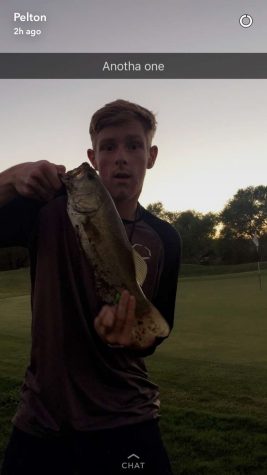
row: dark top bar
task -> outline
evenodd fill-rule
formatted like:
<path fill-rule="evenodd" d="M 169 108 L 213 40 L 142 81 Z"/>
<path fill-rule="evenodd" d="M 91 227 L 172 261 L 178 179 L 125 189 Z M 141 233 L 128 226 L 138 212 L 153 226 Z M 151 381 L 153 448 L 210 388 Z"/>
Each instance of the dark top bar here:
<path fill-rule="evenodd" d="M 267 78 L 267 53 L 0 53 L 0 79 L 111 79 L 189 79 L 261 79 Z"/>

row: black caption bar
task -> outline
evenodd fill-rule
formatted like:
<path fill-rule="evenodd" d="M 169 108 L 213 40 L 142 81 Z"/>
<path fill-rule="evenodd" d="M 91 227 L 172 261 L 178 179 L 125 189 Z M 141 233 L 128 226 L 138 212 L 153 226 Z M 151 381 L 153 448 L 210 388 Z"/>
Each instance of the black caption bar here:
<path fill-rule="evenodd" d="M 267 53 L 0 53 L 0 79 L 124 79 L 225 79 L 262 79 L 267 78 Z"/>

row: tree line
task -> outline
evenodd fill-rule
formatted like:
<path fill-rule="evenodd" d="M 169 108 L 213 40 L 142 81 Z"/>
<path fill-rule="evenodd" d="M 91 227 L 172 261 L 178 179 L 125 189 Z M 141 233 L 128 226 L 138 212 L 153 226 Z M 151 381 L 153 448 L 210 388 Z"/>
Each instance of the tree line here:
<path fill-rule="evenodd" d="M 179 212 L 173 212 L 166 210 L 161 201 L 147 205 L 148 210 L 158 217 L 167 221 L 180 233 L 183 243 L 183 263 L 217 264 L 235 264 L 251 262 L 258 260 L 267 260 L 267 186 L 260 186 L 254 187 L 250 186 L 244 189 L 239 189 L 235 195 L 227 203 L 222 211 L 218 213 L 209 212 L 205 214 L 190 210 Z"/>
<path fill-rule="evenodd" d="M 161 202 L 150 204 L 146 208 L 158 217 L 167 221 L 180 233 L 183 243 L 183 263 L 217 264 L 235 264 L 251 262 L 258 260 L 267 261 L 267 186 L 261 186 L 238 189 L 238 191 L 219 214 L 210 212 L 205 214 L 190 210 L 179 212 L 173 212 L 166 210 Z M 0 249 L 0 270 L 6 270 L 29 266 L 29 258 L 27 249 L 16 247 Z M 255 236 L 258 241 L 258 251 L 255 243 Z"/>

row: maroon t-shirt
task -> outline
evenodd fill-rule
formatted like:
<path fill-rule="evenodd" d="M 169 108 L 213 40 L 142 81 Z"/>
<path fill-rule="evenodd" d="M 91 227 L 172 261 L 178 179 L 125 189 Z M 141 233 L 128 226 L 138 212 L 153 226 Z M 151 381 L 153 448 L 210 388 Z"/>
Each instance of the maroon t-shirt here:
<path fill-rule="evenodd" d="M 96 294 L 93 272 L 78 242 L 66 211 L 66 196 L 62 195 L 42 206 L 32 200 L 18 198 L 0 210 L 0 245 L 29 245 L 31 259 L 32 345 L 30 361 L 22 388 L 20 402 L 12 423 L 22 430 L 32 434 L 59 433 L 67 429 L 88 431 L 119 427 L 159 417 L 159 388 L 149 380 L 143 357 L 154 352 L 155 347 L 141 353 L 130 349 L 111 348 L 103 343 L 95 332 L 93 322 L 102 305 Z M 147 265 L 147 275 L 142 287 L 145 295 L 157 306 L 172 328 L 180 254 L 180 238 L 172 227 L 140 207 L 140 217 L 136 222 L 124 221 L 125 227 L 135 249 L 144 258 Z"/>

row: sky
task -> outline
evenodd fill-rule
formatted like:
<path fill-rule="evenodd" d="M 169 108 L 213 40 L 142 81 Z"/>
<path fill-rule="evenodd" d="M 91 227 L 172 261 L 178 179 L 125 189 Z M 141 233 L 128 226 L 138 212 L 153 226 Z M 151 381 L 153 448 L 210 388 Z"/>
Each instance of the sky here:
<path fill-rule="evenodd" d="M 196 79 L 178 80 L 109 80 L 10 80 L 0 80 L 0 171 L 18 163 L 43 159 L 63 164 L 70 170 L 86 160 L 86 151 L 90 144 L 88 128 L 91 115 L 106 103 L 118 98 L 126 99 L 140 104 L 156 113 L 158 128 L 154 142 L 160 149 L 154 169 L 148 171 L 140 201 L 144 206 L 160 200 L 168 210 L 181 211 L 192 209 L 203 213 L 220 211 L 239 189 L 249 186 L 266 185 L 267 163 L 266 127 L 267 123 L 267 80 L 200 80 Z M 115 0 L 111 3 L 103 0 L 91 1 L 48 0 L 44 3 L 39 0 L 0 0 L 0 52 L 267 52 L 267 1 L 256 0 L 252 2 L 247 0 L 166 1 L 152 0 L 143 1 Z M 28 26 L 42 28 L 42 34 L 37 38 L 18 37 L 13 34 L 15 24 L 12 19 L 15 11 L 47 15 L 47 23 Z M 243 13 L 251 14 L 254 20 L 252 28 L 241 28 L 238 21 Z"/>

